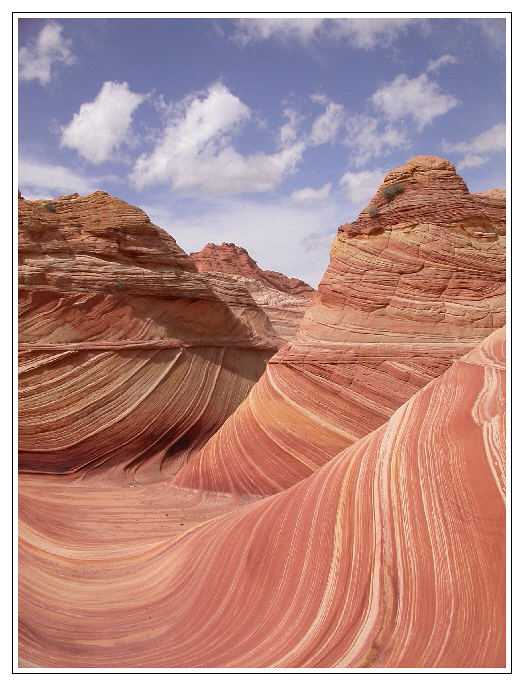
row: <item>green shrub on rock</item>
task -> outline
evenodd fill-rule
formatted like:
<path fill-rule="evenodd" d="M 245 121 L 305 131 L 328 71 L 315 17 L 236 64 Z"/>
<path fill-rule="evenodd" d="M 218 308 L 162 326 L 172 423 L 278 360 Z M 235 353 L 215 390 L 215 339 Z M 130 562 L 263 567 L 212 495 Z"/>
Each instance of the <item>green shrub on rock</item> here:
<path fill-rule="evenodd" d="M 403 192 L 404 188 L 402 184 L 394 184 L 394 185 L 382 188 L 382 194 L 385 199 L 389 202 L 390 201 L 399 194 Z"/>

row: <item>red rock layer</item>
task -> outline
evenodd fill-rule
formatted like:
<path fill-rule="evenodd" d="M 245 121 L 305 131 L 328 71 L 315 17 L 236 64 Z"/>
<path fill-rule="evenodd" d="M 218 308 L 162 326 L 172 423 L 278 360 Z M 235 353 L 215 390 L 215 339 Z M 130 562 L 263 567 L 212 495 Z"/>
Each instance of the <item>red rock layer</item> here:
<path fill-rule="evenodd" d="M 20 305 L 19 370 L 19 428 L 20 468 L 25 471 L 71 473 L 77 475 L 110 472 L 113 478 L 152 480 L 173 472 L 202 444 L 238 406 L 263 371 L 267 360 L 280 344 L 267 318 L 243 286 L 227 276 L 204 277 L 168 234 L 152 224 L 142 211 L 100 191 L 84 197 L 66 196 L 50 202 L 19 199 L 19 301 Z"/>
<path fill-rule="evenodd" d="M 204 490 L 268 495 L 283 490 L 304 478 L 347 446 L 382 425 L 400 405 L 488 335 L 505 323 L 505 213 L 502 190 L 471 195 L 449 161 L 424 155 L 389 173 L 366 209 L 355 222 L 341 226 L 332 247 L 330 265 L 294 339 L 271 358 L 267 371 L 239 408 L 175 479 L 178 485 Z"/>
<path fill-rule="evenodd" d="M 220 246 L 209 242 L 201 251 L 189 254 L 200 273 L 215 272 L 221 272 L 253 279 L 270 288 L 293 295 L 311 299 L 315 292 L 313 288 L 305 282 L 295 278 L 289 278 L 281 273 L 270 270 L 261 270 L 244 248 L 239 247 L 232 243 L 223 242 Z"/>
<path fill-rule="evenodd" d="M 162 496 L 166 515 L 172 513 L 169 494 L 152 487 L 146 488 L 139 508 L 135 495 L 125 508 L 121 497 L 111 518 L 109 506 L 88 505 L 88 495 L 79 509 L 83 488 L 69 501 L 33 487 L 21 489 L 20 608 L 20 665 L 28 667 L 169 668 L 320 668 L 339 667 L 410 668 L 501 668 L 505 666 L 505 591 L 504 330 L 499 330 L 408 401 L 378 430 L 346 449 L 317 472 L 288 490 L 202 523 L 186 533 L 161 523 Z M 141 523 L 136 540 L 131 540 L 125 529 L 135 517 Z"/>

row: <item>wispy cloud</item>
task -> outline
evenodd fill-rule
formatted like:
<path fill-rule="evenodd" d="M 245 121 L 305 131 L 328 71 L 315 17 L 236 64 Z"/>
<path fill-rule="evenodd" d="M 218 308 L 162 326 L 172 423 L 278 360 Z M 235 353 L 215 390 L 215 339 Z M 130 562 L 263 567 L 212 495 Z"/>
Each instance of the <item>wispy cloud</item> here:
<path fill-rule="evenodd" d="M 360 19 L 346 18 L 327 19 L 323 18 L 245 18 L 236 20 L 235 29 L 231 35 L 232 40 L 243 46 L 270 39 L 275 39 L 283 43 L 298 43 L 304 45 L 329 41 L 344 42 L 353 48 L 368 50 L 380 47 L 388 47 L 411 26 L 421 23 L 421 20 L 413 19 L 364 18 Z"/>
<path fill-rule="evenodd" d="M 167 204 L 150 205 L 143 208 L 154 223 L 161 226 L 174 236 L 178 244 L 187 252 L 199 251 L 208 242 L 232 242 L 245 248 L 262 269 L 271 269 L 302 279 L 316 287 L 329 262 L 329 243 L 336 236 L 337 226 L 352 218 L 347 200 L 340 202 L 332 201 L 305 207 L 297 206 L 289 198 L 253 199 L 242 197 L 215 197 L 197 205 L 188 207 L 187 212 L 178 205 L 176 212 Z M 303 241 L 308 235 L 326 231 L 327 239 L 312 252 Z"/>
<path fill-rule="evenodd" d="M 330 143 L 335 143 L 338 133 L 343 125 L 347 115 L 343 106 L 337 103 L 330 101 L 326 96 L 320 95 L 314 95 L 310 98 L 316 102 L 321 102 L 325 107 L 324 112 L 315 119 L 312 126 L 310 137 L 310 144 L 314 146 L 329 142 Z"/>
<path fill-rule="evenodd" d="M 422 73 L 418 77 L 410 78 L 405 74 L 399 74 L 392 82 L 379 87 L 371 97 L 372 102 L 376 109 L 392 121 L 400 121 L 410 119 L 414 122 L 419 132 L 432 123 L 435 118 L 443 115 L 459 104 L 459 100 L 449 94 L 443 93 L 437 82 L 429 79 L 426 73 Z"/>
<path fill-rule="evenodd" d="M 472 168 L 480 166 L 484 164 L 489 160 L 489 156 L 485 155 L 478 155 L 469 153 L 464 156 L 464 158 L 457 163 L 456 168 L 460 171 L 467 168 Z"/>
<path fill-rule="evenodd" d="M 386 155 L 396 148 L 407 148 L 410 144 L 410 140 L 405 130 L 388 122 L 384 122 L 381 118 L 364 114 L 353 114 L 346 119 L 346 135 L 343 143 L 352 153 L 351 162 L 357 166 L 361 166 L 374 157 Z"/>
<path fill-rule="evenodd" d="M 351 163 L 360 166 L 364 164 L 371 158 L 386 154 L 396 148 L 403 148 L 408 146 L 410 141 L 404 129 L 398 128 L 381 116 L 374 116 L 369 114 L 350 112 L 341 105 L 332 101 L 326 96 L 322 94 L 315 94 L 310 96 L 311 100 L 324 106 L 324 112 L 314 120 L 307 142 L 308 146 L 316 146 L 324 143 L 339 144 L 348 148 L 352 154 Z"/>
<path fill-rule="evenodd" d="M 503 55 L 506 47 L 506 20 L 503 18 L 481 18 L 469 20 L 479 28 L 483 41 L 493 50 Z"/>
<path fill-rule="evenodd" d="M 442 141 L 442 147 L 445 152 L 480 153 L 489 153 L 498 152 L 504 150 L 506 145 L 506 128 L 505 124 L 497 124 L 473 138 L 468 140 L 457 143 L 451 143 L 447 141 Z"/>
<path fill-rule="evenodd" d="M 316 18 L 299 18 L 293 19 L 277 18 L 251 19 L 236 19 L 234 32 L 230 36 L 232 40 L 243 46 L 253 43 L 274 38 L 280 41 L 295 41 L 303 44 L 311 41 L 321 29 L 325 20 Z"/>
<path fill-rule="evenodd" d="M 62 37 L 63 26 L 52 21 L 44 26 L 34 41 L 30 42 L 27 46 L 21 47 L 18 54 L 19 62 L 19 79 L 24 81 L 38 80 L 43 86 L 51 82 L 53 66 L 60 64 L 70 65 L 77 61 L 71 50 L 71 40 Z"/>
<path fill-rule="evenodd" d="M 103 188 L 104 184 L 109 181 L 114 182 L 118 180 L 113 177 L 89 177 L 61 165 L 54 165 L 30 158 L 21 157 L 18 164 L 19 186 L 24 197 L 31 199 L 38 198 L 50 198 L 76 192 L 82 195 L 89 193 L 97 189 Z"/>
<path fill-rule="evenodd" d="M 284 124 L 281 127 L 279 133 L 279 143 L 284 147 L 295 142 L 298 137 L 300 128 L 303 118 L 294 108 L 288 106 L 283 109 L 283 116 L 285 120 Z"/>
<path fill-rule="evenodd" d="M 241 154 L 233 147 L 231 140 L 252 117 L 249 107 L 220 83 L 215 83 L 204 92 L 189 95 L 175 108 L 153 151 L 139 157 L 129 177 L 132 184 L 139 190 L 149 186 L 169 184 L 173 190 L 188 191 L 195 188 L 215 195 L 228 195 L 249 192 L 261 192 L 270 190 L 277 186 L 285 175 L 293 172 L 301 158 L 306 145 L 299 141 L 287 145 L 273 154 L 260 152 L 247 155 Z M 289 142 L 292 135 L 288 132 L 284 134 Z"/>
<path fill-rule="evenodd" d="M 317 252 L 321 249 L 329 248 L 334 238 L 334 234 L 333 231 L 319 231 L 310 233 L 301 239 L 301 245 L 308 251 L 313 251 Z"/>
<path fill-rule="evenodd" d="M 497 124 L 475 137 L 468 140 L 454 143 L 444 140 L 441 142 L 442 148 L 445 153 L 456 152 L 464 154 L 464 158 L 456 164 L 458 169 L 470 168 L 480 166 L 489 160 L 492 154 L 505 150 L 506 144 L 506 128 L 505 124 Z"/>
<path fill-rule="evenodd" d="M 146 96 L 132 92 L 127 83 L 105 82 L 102 88 L 93 102 L 82 104 L 70 123 L 62 129 L 61 147 L 68 147 L 74 149 L 85 159 L 92 163 L 96 164 L 104 162 L 111 158 L 121 145 L 132 140 L 131 128 L 132 116 L 134 111 L 144 100 Z"/>
<path fill-rule="evenodd" d="M 437 72 L 444 66 L 458 63 L 457 58 L 450 54 L 446 54 L 434 60 L 429 60 L 428 65 L 426 69 L 426 73 Z"/>

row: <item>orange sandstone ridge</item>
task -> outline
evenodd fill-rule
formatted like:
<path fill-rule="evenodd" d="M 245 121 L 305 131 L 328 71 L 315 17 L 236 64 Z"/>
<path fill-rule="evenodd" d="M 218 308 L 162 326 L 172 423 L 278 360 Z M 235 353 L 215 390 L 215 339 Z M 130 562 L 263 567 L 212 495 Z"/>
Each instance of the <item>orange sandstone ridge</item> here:
<path fill-rule="evenodd" d="M 20 667 L 158 668 L 501 668 L 505 666 L 505 414 L 504 409 L 505 331 L 496 332 L 397 410 L 387 423 L 336 456 L 314 474 L 284 492 L 244 506 L 184 532 L 161 528 L 162 494 L 149 488 L 139 509 L 135 499 L 116 506 L 113 518 L 107 505 L 92 509 L 91 523 L 78 515 L 87 509 L 77 488 L 68 502 L 34 488 L 22 494 L 20 566 Z M 63 525 L 72 517 L 72 530 L 93 531 L 84 551 Z M 136 517 L 149 533 L 128 541 L 122 534 Z M 171 515 L 169 492 L 165 492 L 163 510 Z M 50 536 L 47 520 L 59 522 Z"/>
<path fill-rule="evenodd" d="M 505 209 L 500 192 L 471 195 L 451 163 L 438 157 L 422 156 L 389 173 L 366 209 L 355 222 L 341 226 L 332 245 L 330 264 L 293 340 L 280 349 L 240 407 L 176 477 L 176 483 L 185 487 L 231 493 L 266 495 L 284 490 L 312 473 L 341 450 L 380 426 L 413 394 L 505 322 Z M 400 192 L 388 199 L 386 189 L 401 184 Z M 369 216 L 371 207 L 378 208 L 378 216 Z"/>
<path fill-rule="evenodd" d="M 141 210 L 99 191 L 81 198 L 76 194 L 51 201 L 19 201 L 20 374 L 19 427 L 20 467 L 23 471 L 68 473 L 76 476 L 106 472 L 126 481 L 159 479 L 176 470 L 198 445 L 202 444 L 240 403 L 261 374 L 268 359 L 281 343 L 267 318 L 243 286 L 226 274 L 208 278 L 198 273 L 192 261 L 166 232 L 152 224 Z"/>

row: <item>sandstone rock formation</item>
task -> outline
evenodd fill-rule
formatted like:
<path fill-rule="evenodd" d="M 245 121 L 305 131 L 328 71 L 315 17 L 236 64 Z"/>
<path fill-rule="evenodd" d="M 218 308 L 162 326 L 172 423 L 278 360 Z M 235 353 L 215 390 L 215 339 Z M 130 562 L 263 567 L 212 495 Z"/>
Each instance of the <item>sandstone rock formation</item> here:
<path fill-rule="evenodd" d="M 341 226 L 332 247 L 330 265 L 294 339 L 271 359 L 267 370 L 240 407 L 176 477 L 176 484 L 203 490 L 265 495 L 283 490 L 312 473 L 341 450 L 384 423 L 399 406 L 446 368 L 505 322 L 505 211 L 501 191 L 472 195 L 449 161 L 424 155 L 389 173 L 369 204 L 355 222 Z"/>
<path fill-rule="evenodd" d="M 22 541 L 20 551 L 20 645 L 21 667 L 230 668 L 291 667 L 500 668 L 505 666 L 505 591 L 504 330 L 499 330 L 397 410 L 386 424 L 342 452 L 314 474 L 288 490 L 236 509 L 182 534 L 179 526 L 161 524 L 171 511 L 172 489 L 146 488 L 139 508 L 137 497 L 119 497 L 113 508 L 100 498 L 89 508 L 91 493 L 73 492 L 69 501 L 34 487 L 21 493 Z M 198 499 L 188 492 L 186 506 Z"/>
<path fill-rule="evenodd" d="M 227 276 L 204 277 L 168 234 L 152 224 L 142 211 L 99 191 L 84 197 L 65 196 L 53 201 L 19 201 L 20 372 L 19 419 L 20 468 L 25 471 L 89 474 L 112 471 L 116 478 L 153 480 L 175 472 L 197 446 L 201 445 L 236 408 L 263 371 L 267 360 L 281 344 L 266 316 L 242 285 Z"/>
<path fill-rule="evenodd" d="M 247 289 L 255 301 L 267 315 L 277 335 L 286 340 L 290 340 L 296 332 L 315 292 L 307 283 L 294 278 L 289 278 L 280 273 L 268 270 L 261 270 L 245 249 L 238 247 L 232 243 L 223 243 L 219 246 L 209 242 L 199 253 L 191 253 L 190 256 L 201 273 L 213 274 L 218 272 L 230 274 Z"/>
<path fill-rule="evenodd" d="M 20 199 L 20 298 L 19 667 L 33 668 L 500 668 L 505 666 L 505 206 L 503 190 L 471 195 L 449 161 L 421 156 L 389 174 L 357 221 L 340 227 L 332 248 L 330 265 L 295 336 L 283 346 L 255 299 L 252 277 L 221 273 L 200 274 L 174 241 L 137 209 L 102 193 L 31 202 Z"/>

